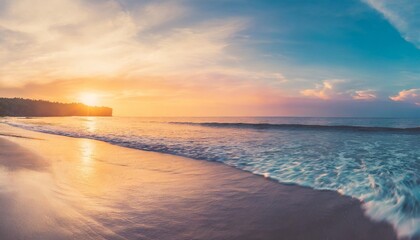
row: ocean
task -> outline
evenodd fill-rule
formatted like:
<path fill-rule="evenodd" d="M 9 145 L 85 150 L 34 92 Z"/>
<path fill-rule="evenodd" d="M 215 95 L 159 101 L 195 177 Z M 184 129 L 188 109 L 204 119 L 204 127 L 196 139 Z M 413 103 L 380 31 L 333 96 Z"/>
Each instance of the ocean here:
<path fill-rule="evenodd" d="M 267 177 L 285 184 L 294 184 L 320 190 L 332 190 L 344 195 L 359 199 L 363 204 L 366 215 L 372 219 L 391 223 L 401 236 L 420 236 L 420 119 L 350 118 L 306 118 L 284 117 L 239 117 L 201 118 L 150 118 L 128 117 L 52 117 L 50 118 L 5 118 L 1 121 L 13 126 L 35 131 L 73 137 L 94 139 L 125 147 L 177 155 L 199 160 L 216 161 L 246 171 Z"/>

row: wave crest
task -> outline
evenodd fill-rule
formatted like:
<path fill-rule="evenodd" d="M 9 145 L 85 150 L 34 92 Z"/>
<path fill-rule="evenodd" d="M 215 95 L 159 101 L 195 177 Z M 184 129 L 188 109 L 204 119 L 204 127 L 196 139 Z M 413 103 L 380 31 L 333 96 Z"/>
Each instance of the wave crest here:
<path fill-rule="evenodd" d="M 371 132 L 384 132 L 407 133 L 420 133 L 420 127 L 406 128 L 382 127 L 359 126 L 345 125 L 317 125 L 295 124 L 282 124 L 260 123 L 232 123 L 210 122 L 168 122 L 171 124 L 188 125 L 209 127 L 234 128 L 260 129 L 273 129 L 296 130 L 319 130 L 342 131 L 348 131 Z"/>

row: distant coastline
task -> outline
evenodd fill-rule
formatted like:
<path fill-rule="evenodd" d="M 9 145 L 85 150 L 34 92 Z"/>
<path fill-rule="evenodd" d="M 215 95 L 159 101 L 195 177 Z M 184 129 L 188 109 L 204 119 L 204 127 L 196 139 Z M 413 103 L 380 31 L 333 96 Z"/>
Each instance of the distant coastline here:
<path fill-rule="evenodd" d="M 26 99 L 20 98 L 0 98 L 0 116 L 23 117 L 42 117 L 65 116 L 112 116 L 113 109 L 109 107 L 90 106 L 80 103 L 65 103 L 53 102 L 41 100 Z"/>

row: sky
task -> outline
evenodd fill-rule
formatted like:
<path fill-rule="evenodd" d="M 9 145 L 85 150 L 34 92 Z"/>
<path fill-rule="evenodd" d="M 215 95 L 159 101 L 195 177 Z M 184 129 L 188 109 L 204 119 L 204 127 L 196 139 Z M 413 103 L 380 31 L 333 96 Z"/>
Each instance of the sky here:
<path fill-rule="evenodd" d="M 344 117 L 420 117 L 420 2 L 411 0 L 252 0 L 167 0 L 0 0 L 0 97 L 22 97 L 67 102 L 83 101 L 83 96 L 87 96 L 97 104 L 114 107 L 114 115 L 127 116 L 321 116 Z"/>

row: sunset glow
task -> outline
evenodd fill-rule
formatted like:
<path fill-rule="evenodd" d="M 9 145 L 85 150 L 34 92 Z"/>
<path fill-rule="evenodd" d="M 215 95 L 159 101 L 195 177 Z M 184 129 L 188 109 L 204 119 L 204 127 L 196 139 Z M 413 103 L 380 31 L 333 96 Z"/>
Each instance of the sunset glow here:
<path fill-rule="evenodd" d="M 96 94 L 92 93 L 84 93 L 80 94 L 78 101 L 82 103 L 90 106 L 94 106 L 98 104 L 98 96 Z"/>
<path fill-rule="evenodd" d="M 0 0 L 0 240 L 31 239 L 35 240 L 100 239 L 216 239 L 231 240 L 254 239 L 352 240 L 359 239 L 420 239 L 420 0 L 60 0 Z"/>
<path fill-rule="evenodd" d="M 89 89 L 103 93 L 100 103 L 113 107 L 116 115 L 153 116 L 262 116 L 272 115 L 293 116 L 419 116 L 419 94 L 396 98 L 419 91 L 420 37 L 416 33 L 419 5 L 405 0 L 397 5 L 387 0 L 334 1 L 318 4 L 306 0 L 293 3 L 286 1 L 256 1 L 252 8 L 240 0 L 232 3 L 195 1 L 158 1 L 106 0 L 102 1 L 70 0 L 45 1 L 41 0 L 0 0 L 0 95 L 6 97 L 23 97 L 68 102 L 73 102 L 75 93 Z M 98 97 L 84 96 L 78 100 L 89 105 L 98 104 Z"/>

